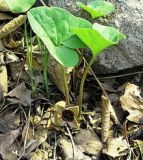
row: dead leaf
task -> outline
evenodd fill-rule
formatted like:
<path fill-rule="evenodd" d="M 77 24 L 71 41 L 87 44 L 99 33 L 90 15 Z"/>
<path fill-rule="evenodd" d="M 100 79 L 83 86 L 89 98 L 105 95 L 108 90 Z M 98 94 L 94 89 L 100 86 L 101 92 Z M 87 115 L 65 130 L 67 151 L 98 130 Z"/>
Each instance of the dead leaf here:
<path fill-rule="evenodd" d="M 117 157 L 124 156 L 122 155 L 127 155 L 128 151 L 128 145 L 126 140 L 124 139 L 122 138 L 124 137 L 121 137 L 117 138 L 110 139 L 107 141 L 107 145 L 102 151 L 102 153 L 106 154 L 114 158 Z"/>
<path fill-rule="evenodd" d="M 25 22 L 27 18 L 27 16 L 25 15 L 21 15 L 17 17 L 12 20 L 3 26 L 1 30 L 0 31 L 0 39 L 11 33 L 21 26 L 24 22 L 25 24 Z"/>
<path fill-rule="evenodd" d="M 7 99 L 13 103 L 19 103 L 25 106 L 29 106 L 30 105 L 32 100 L 31 97 L 31 91 L 27 89 L 24 82 L 23 82 L 11 91 L 9 92 L 7 96 L 8 96 Z"/>
<path fill-rule="evenodd" d="M 21 32 L 17 31 L 13 32 L 3 38 L 2 40 L 5 47 L 11 49 L 16 49 L 21 46 L 23 45 L 24 38 Z"/>
<path fill-rule="evenodd" d="M 60 146 L 64 153 L 64 159 L 67 160 L 72 160 L 73 158 L 73 147 L 71 142 L 63 138 L 62 137 L 59 141 Z M 91 158 L 87 156 L 85 156 L 83 152 L 75 145 L 74 152 L 75 150 L 74 154 L 76 155 L 74 155 L 76 160 L 91 160 Z"/>
<path fill-rule="evenodd" d="M 0 20 L 6 20 L 14 18 L 4 13 L 0 13 Z"/>
<path fill-rule="evenodd" d="M 14 130 L 18 128 L 20 123 L 20 117 L 13 112 L 3 112 L 5 113 L 1 113 L 0 116 L 0 132 L 4 133 L 8 132 L 12 130 Z"/>
<path fill-rule="evenodd" d="M 15 140 L 19 134 L 19 130 L 17 130 L 19 129 L 15 130 L 5 133 L 6 134 L 1 134 L 0 137 L 0 154 L 1 154 L 3 159 L 8 160 L 13 160 L 18 159 L 15 157 L 18 157 L 14 154 L 15 150 L 15 148 L 16 147 L 12 146 Z"/>
<path fill-rule="evenodd" d="M 0 51 L 1 53 L 4 49 L 5 48 L 1 39 L 0 40 Z M 2 52 L 1 54 L 3 54 Z"/>
<path fill-rule="evenodd" d="M 95 155 L 97 159 L 99 158 L 101 151 L 103 147 L 103 145 L 98 136 L 90 130 L 88 129 L 80 129 L 79 133 L 74 137 L 74 139 L 78 147 L 85 153 L 91 154 Z"/>
<path fill-rule="evenodd" d="M 2 12 L 6 11 L 10 11 L 10 10 L 6 3 L 5 4 L 5 0 L 0 0 L 0 11 L 4 11 Z"/>
<path fill-rule="evenodd" d="M 0 99 L 2 99 L 7 95 L 8 89 L 8 83 L 7 70 L 6 66 L 1 66 L 0 69 Z"/>
<path fill-rule="evenodd" d="M 49 55 L 48 68 L 48 74 L 50 79 L 57 87 L 65 96 L 65 93 L 64 82 L 63 78 L 64 80 L 63 75 L 64 77 L 62 67 L 53 57 Z M 71 67 L 72 68 L 68 68 L 66 69 L 67 77 L 67 82 L 69 83 L 71 77 L 70 72 L 71 72 L 73 68 Z"/>
<path fill-rule="evenodd" d="M 136 123 L 143 123 L 143 99 L 140 95 L 141 92 L 138 86 L 135 85 L 130 83 L 127 83 L 125 86 L 125 91 L 124 95 L 120 97 L 121 106 L 124 110 L 129 112 L 129 116 L 126 118 L 129 120 Z"/>
<path fill-rule="evenodd" d="M 48 133 L 48 130 L 43 128 L 40 128 L 36 131 L 33 130 L 30 126 L 26 125 L 25 126 L 22 133 L 22 139 L 24 142 L 26 137 L 26 143 L 27 141 L 25 148 L 25 154 L 23 155 L 27 156 L 41 144 L 46 141 Z M 23 151 L 23 147 L 21 151 L 22 153 Z M 27 128 L 28 127 L 30 128 Z"/>
<path fill-rule="evenodd" d="M 49 159 L 48 156 L 48 152 L 44 150 L 40 149 L 37 149 L 33 154 L 30 159 L 31 160 L 48 160 Z"/>
<path fill-rule="evenodd" d="M 110 125 L 110 110 L 111 106 L 109 105 L 111 105 L 109 99 L 107 97 L 103 96 L 102 97 L 102 141 L 103 143 L 107 141 L 109 135 Z"/>
<path fill-rule="evenodd" d="M 28 74 L 24 69 L 24 67 L 22 63 L 24 62 L 16 62 L 14 63 L 9 63 L 11 75 L 13 80 L 17 82 L 19 80 L 23 80 L 27 81 L 29 78 Z"/>

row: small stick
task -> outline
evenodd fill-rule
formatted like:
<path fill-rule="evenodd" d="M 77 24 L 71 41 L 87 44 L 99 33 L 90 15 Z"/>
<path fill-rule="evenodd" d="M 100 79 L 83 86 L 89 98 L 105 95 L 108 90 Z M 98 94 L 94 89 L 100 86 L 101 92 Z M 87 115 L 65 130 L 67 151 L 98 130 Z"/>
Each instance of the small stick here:
<path fill-rule="evenodd" d="M 95 79 L 103 92 L 103 93 L 108 99 L 108 96 L 106 92 L 101 83 L 93 71 L 91 67 L 90 69 L 89 69 Z M 86 66 L 88 64 L 85 58 L 83 57 L 84 62 L 85 60 Z"/>
<path fill-rule="evenodd" d="M 130 73 L 118 75 L 112 76 L 103 77 L 99 77 L 97 78 L 101 80 L 112 79 L 122 77 L 128 76 L 136 74 L 140 74 L 143 73 L 143 71 L 138 71 L 136 72 Z"/>
<path fill-rule="evenodd" d="M 66 128 L 71 140 L 73 151 L 73 160 L 75 160 L 75 144 L 73 140 L 72 135 L 69 129 L 68 124 L 66 124 Z"/>

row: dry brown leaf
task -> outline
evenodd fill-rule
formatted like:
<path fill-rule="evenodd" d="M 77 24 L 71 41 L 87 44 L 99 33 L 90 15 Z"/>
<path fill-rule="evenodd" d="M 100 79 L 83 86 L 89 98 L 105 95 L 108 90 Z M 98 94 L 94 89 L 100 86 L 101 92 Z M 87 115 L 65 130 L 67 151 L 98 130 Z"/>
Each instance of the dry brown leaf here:
<path fill-rule="evenodd" d="M 19 49 L 17 48 L 23 45 L 24 38 L 21 32 L 17 31 L 16 31 L 14 32 L 13 32 L 3 38 L 2 40 L 5 47 L 11 49 Z"/>
<path fill-rule="evenodd" d="M 125 139 L 122 138 L 124 137 L 120 137 L 118 138 L 110 139 L 107 141 L 107 145 L 103 150 L 102 152 L 105 154 L 106 154 L 114 158 L 117 157 L 124 156 L 122 155 L 127 155 L 128 151 L 128 145 Z"/>
<path fill-rule="evenodd" d="M 5 48 L 1 39 L 0 40 L 0 51 L 1 53 L 4 49 Z M 2 52 L 2 54 L 3 54 L 3 53 Z M 1 61 L 1 60 L 0 59 L 0 61 Z"/>
<path fill-rule="evenodd" d="M 0 20 L 6 20 L 14 18 L 4 13 L 0 13 Z"/>
<path fill-rule="evenodd" d="M 0 11 L 10 11 L 10 10 L 6 3 L 5 4 L 5 0 L 0 0 Z"/>
<path fill-rule="evenodd" d="M 64 155 L 64 159 L 67 160 L 72 160 L 73 159 L 73 147 L 71 142 L 63 138 L 62 137 L 59 141 L 59 143 L 61 147 L 62 151 L 63 149 Z M 74 158 L 77 160 L 91 160 L 91 158 L 87 156 L 85 156 L 83 152 L 75 145 L 74 152 L 75 156 L 74 154 L 75 157 Z"/>
<path fill-rule="evenodd" d="M 8 97 L 7 99 L 13 103 L 19 103 L 25 106 L 26 106 L 30 105 L 32 100 L 31 97 L 31 91 L 27 89 L 24 82 L 22 83 L 15 88 L 11 91 L 8 93 Z"/>
<path fill-rule="evenodd" d="M 90 130 L 88 129 L 80 129 L 79 133 L 76 135 L 74 139 L 78 147 L 85 153 L 91 154 L 95 155 L 97 159 L 99 158 L 101 150 L 102 150 L 103 146 L 103 145 L 97 135 Z"/>
<path fill-rule="evenodd" d="M 24 67 L 22 63 L 23 62 L 14 62 L 16 63 L 11 63 L 9 64 L 10 68 L 11 75 L 13 80 L 17 82 L 19 80 L 23 80 L 27 81 L 29 77 L 25 70 L 24 71 Z"/>
<path fill-rule="evenodd" d="M 1 66 L 0 69 L 0 99 L 3 99 L 5 95 L 6 97 L 8 90 L 8 83 L 7 70 L 6 66 Z"/>
<path fill-rule="evenodd" d="M 63 78 L 64 80 L 63 75 L 64 77 L 62 67 L 53 57 L 49 55 L 48 71 L 48 74 L 50 79 L 57 87 L 65 96 L 65 93 L 64 82 Z M 72 68 L 68 68 L 66 69 L 67 75 L 67 82 L 69 83 L 71 77 L 70 73 L 72 70 Z"/>
<path fill-rule="evenodd" d="M 27 144 L 26 142 L 25 151 L 25 155 L 27 156 L 35 149 L 47 139 L 47 135 L 48 133 L 47 129 L 41 128 L 40 128 L 36 131 L 34 132 L 32 128 L 30 127 L 28 126 L 30 125 L 25 125 L 25 126 L 22 133 L 22 139 L 24 142 L 26 137 Z M 22 150 L 23 152 L 23 147 Z"/>
<path fill-rule="evenodd" d="M 143 99 L 140 95 L 141 92 L 138 86 L 135 85 L 130 83 L 127 83 L 125 86 L 125 91 L 124 95 L 120 97 L 121 107 L 125 110 L 129 112 L 129 116 L 126 118 L 129 120 L 136 123 L 142 123 L 143 119 Z"/>
<path fill-rule="evenodd" d="M 33 56 L 32 59 L 32 65 L 33 69 L 41 71 L 39 70 L 42 70 L 42 66 L 38 63 L 37 58 L 36 60 Z M 30 66 L 31 61 L 29 64 L 29 58 L 27 53 L 26 58 L 26 62 L 24 63 L 28 66 Z"/>
<path fill-rule="evenodd" d="M 19 134 L 19 130 L 17 130 L 19 129 L 8 132 L 4 134 L 1 134 L 0 137 L 0 154 L 1 154 L 3 159 L 8 160 L 15 160 L 17 159 L 15 154 L 14 154 L 16 146 L 13 145 L 13 144 L 15 140 Z"/>
<path fill-rule="evenodd" d="M 102 134 L 101 132 L 102 136 L 102 141 L 103 143 L 107 141 L 109 135 L 110 125 L 110 111 L 111 105 L 110 101 L 107 97 L 103 96 L 102 97 Z"/>
<path fill-rule="evenodd" d="M 21 15 L 17 17 L 12 20 L 3 26 L 3 27 L 0 31 L 0 39 L 11 33 L 21 26 L 24 22 L 25 24 L 25 22 L 27 18 L 27 16 L 25 15 Z"/>
<path fill-rule="evenodd" d="M 0 132 L 5 133 L 6 132 L 10 132 L 8 131 L 14 130 L 19 127 L 20 121 L 20 117 L 13 112 L 7 112 L 5 113 L 6 112 L 0 114 Z"/>

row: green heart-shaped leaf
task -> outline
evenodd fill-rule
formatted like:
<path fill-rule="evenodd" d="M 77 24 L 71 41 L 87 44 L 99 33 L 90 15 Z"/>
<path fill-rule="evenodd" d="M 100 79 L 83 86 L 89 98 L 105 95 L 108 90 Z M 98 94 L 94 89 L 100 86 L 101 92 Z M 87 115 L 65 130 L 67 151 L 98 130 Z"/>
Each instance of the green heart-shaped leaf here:
<path fill-rule="evenodd" d="M 32 6 L 36 1 L 37 0 L 5 0 L 6 3 L 11 11 L 15 13 L 19 13 L 24 12 L 30 9 Z"/>
<path fill-rule="evenodd" d="M 93 56 L 95 56 L 99 54 L 102 50 L 110 46 L 117 44 L 119 41 L 120 40 L 125 38 L 126 37 L 115 28 L 106 26 L 104 26 L 96 23 L 94 24 L 93 25 L 93 29 L 87 28 L 71 28 L 71 29 L 85 44 L 92 50 Z"/>
<path fill-rule="evenodd" d="M 37 30 L 37 32 L 42 32 L 42 30 L 45 30 L 46 34 L 50 37 L 52 41 L 55 45 L 59 45 L 61 44 L 72 36 L 73 34 L 70 30 L 69 28 L 72 26 L 73 27 L 77 27 L 92 28 L 92 24 L 86 20 L 81 18 L 76 17 L 70 13 L 65 10 L 61 8 L 55 7 L 49 7 L 51 8 L 45 7 L 39 7 L 31 9 L 28 13 L 28 16 L 30 22 L 31 22 L 31 18 L 30 20 L 29 15 L 32 15 L 37 22 L 41 25 L 41 29 Z"/>
<path fill-rule="evenodd" d="M 99 17 L 104 16 L 114 11 L 115 9 L 114 5 L 112 3 L 104 1 L 94 1 L 90 2 L 86 5 L 80 2 L 77 2 L 78 7 L 79 6 L 83 9 L 90 13 L 93 18 L 95 18 Z"/>
<path fill-rule="evenodd" d="M 92 27 L 91 23 L 81 18 L 76 17 L 74 16 L 70 13 L 63 9 L 56 7 L 50 7 L 50 8 L 43 6 L 45 7 L 40 7 L 34 8 L 29 11 L 28 12 L 28 18 L 31 26 L 34 32 L 37 34 L 47 47 L 51 55 L 61 64 L 67 67 L 69 67 L 73 66 L 77 64 L 79 59 L 77 53 L 72 49 L 70 48 L 78 48 L 82 46 L 83 44 L 79 38 L 75 36 L 75 42 L 73 43 L 72 37 L 75 33 L 71 32 L 70 27 L 77 27 L 92 28 Z"/>

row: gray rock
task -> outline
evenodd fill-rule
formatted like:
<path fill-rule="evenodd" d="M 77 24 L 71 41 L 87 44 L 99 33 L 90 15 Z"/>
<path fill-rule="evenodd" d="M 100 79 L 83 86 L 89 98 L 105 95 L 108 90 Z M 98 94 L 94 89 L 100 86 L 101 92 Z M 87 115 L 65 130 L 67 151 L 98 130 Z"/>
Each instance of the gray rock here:
<path fill-rule="evenodd" d="M 97 61 L 93 66 L 95 72 L 100 74 L 113 73 L 126 69 L 143 65 L 143 0 L 109 0 L 114 3 L 116 7 L 116 9 L 115 13 L 108 17 L 108 23 L 109 25 L 117 27 L 121 32 L 125 34 L 127 39 L 121 42 L 116 46 L 110 48 L 105 51 L 99 56 L 98 55 Z M 76 5 L 76 0 L 49 0 L 48 2 L 50 6 L 57 6 L 66 9 L 75 15 L 85 17 L 86 13 L 84 15 L 82 11 Z M 78 0 L 84 3 L 88 0 Z"/>
<path fill-rule="evenodd" d="M 117 8 L 115 14 L 111 20 L 112 21 L 112 25 L 117 27 L 120 31 L 126 35 L 126 39 L 116 46 L 106 50 L 97 58 L 97 61 L 93 68 L 95 72 L 100 74 L 100 73 L 104 74 L 109 73 L 114 73 L 122 70 L 139 66 L 143 66 L 143 0 L 123 0 L 119 2 L 115 2 Z"/>

